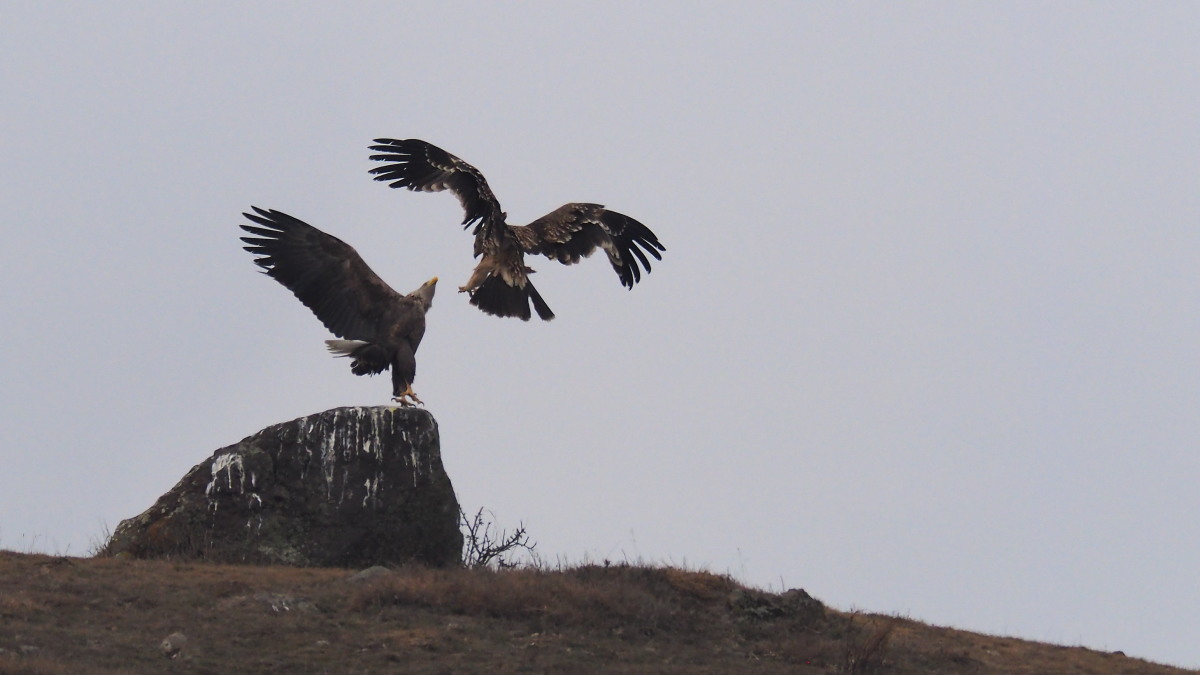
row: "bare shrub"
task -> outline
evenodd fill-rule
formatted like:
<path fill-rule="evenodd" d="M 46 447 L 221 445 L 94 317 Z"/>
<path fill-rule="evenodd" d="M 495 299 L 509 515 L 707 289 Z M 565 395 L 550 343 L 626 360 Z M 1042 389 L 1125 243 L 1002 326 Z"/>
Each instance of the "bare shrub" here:
<path fill-rule="evenodd" d="M 485 520 L 485 509 L 481 508 L 470 518 L 460 507 L 460 523 L 464 536 L 462 562 L 465 567 L 480 568 L 492 567 L 500 569 L 512 569 L 521 564 L 512 557 L 515 552 L 523 550 L 536 562 L 535 543 L 531 542 L 522 523 L 511 533 L 506 530 L 497 528 L 494 522 L 495 517 L 492 512 L 486 511 L 488 517 Z"/>

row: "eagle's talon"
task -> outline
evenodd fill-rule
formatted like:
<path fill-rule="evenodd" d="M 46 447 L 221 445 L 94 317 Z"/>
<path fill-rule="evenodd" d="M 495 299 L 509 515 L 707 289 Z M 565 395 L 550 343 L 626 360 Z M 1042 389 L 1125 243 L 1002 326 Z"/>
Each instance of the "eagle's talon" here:
<path fill-rule="evenodd" d="M 411 407 L 415 405 L 424 405 L 422 402 L 413 391 L 410 385 L 406 390 L 399 395 L 394 397 L 391 399 L 402 407 Z"/>

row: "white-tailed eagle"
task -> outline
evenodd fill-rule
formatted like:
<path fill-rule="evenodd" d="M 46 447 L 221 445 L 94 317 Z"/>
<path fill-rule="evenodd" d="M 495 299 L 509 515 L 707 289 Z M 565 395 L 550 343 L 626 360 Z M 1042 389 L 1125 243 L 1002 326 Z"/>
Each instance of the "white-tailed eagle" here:
<path fill-rule="evenodd" d="M 339 239 L 282 212 L 251 207 L 255 213 L 243 213 L 255 225 L 241 224 L 241 228 L 255 237 L 241 237 L 247 251 L 258 256 L 254 261 L 267 274 L 289 289 L 333 334 L 344 339 L 326 341 L 329 350 L 338 356 L 351 357 L 351 371 L 356 375 L 374 375 L 391 368 L 393 399 L 405 406 L 421 402 L 411 390 L 416 368 L 415 353 L 425 332 L 425 314 L 430 309 L 437 282 L 436 276 L 408 295 L 400 295 L 375 274 L 352 247 Z"/>
<path fill-rule="evenodd" d="M 370 170 L 377 181 L 389 182 L 391 187 L 430 192 L 448 190 L 455 194 L 465 210 L 464 228 L 474 224 L 474 255 L 480 259 L 467 283 L 458 290 L 470 294 L 470 302 L 488 314 L 530 320 L 530 302 L 544 321 L 555 316 L 528 278 L 534 270 L 524 264 L 524 253 L 540 254 L 564 264 L 573 264 L 602 247 L 623 285 L 630 289 L 640 280 L 643 266 L 647 273 L 651 268 L 647 253 L 659 261 L 665 248 L 650 229 L 632 218 L 591 203 L 568 203 L 525 226 L 509 225 L 499 203 L 479 170 L 457 157 L 420 139 L 376 139 L 369 159 L 386 163 Z"/>

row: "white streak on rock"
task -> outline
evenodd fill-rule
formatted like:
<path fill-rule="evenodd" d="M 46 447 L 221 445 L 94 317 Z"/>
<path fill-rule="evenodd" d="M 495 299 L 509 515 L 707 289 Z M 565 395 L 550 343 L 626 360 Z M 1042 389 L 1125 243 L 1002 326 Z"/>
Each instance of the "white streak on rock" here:
<path fill-rule="evenodd" d="M 231 490 L 234 488 L 233 479 L 233 469 L 237 470 L 239 474 L 238 487 L 241 488 L 246 477 L 242 455 L 236 452 L 229 452 L 214 459 L 211 469 L 212 479 L 206 487 L 206 495 L 211 495 L 217 484 L 221 473 L 225 472 L 225 483 L 227 488 Z"/>

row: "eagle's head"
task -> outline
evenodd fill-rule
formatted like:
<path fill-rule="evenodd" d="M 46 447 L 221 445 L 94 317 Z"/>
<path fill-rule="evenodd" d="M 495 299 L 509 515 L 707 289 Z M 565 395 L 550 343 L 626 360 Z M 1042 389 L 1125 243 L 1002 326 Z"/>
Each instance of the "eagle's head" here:
<path fill-rule="evenodd" d="M 423 284 L 418 288 L 409 294 L 409 296 L 419 300 L 424 311 L 428 311 L 431 307 L 438 279 L 437 277 L 434 277 Z"/>

